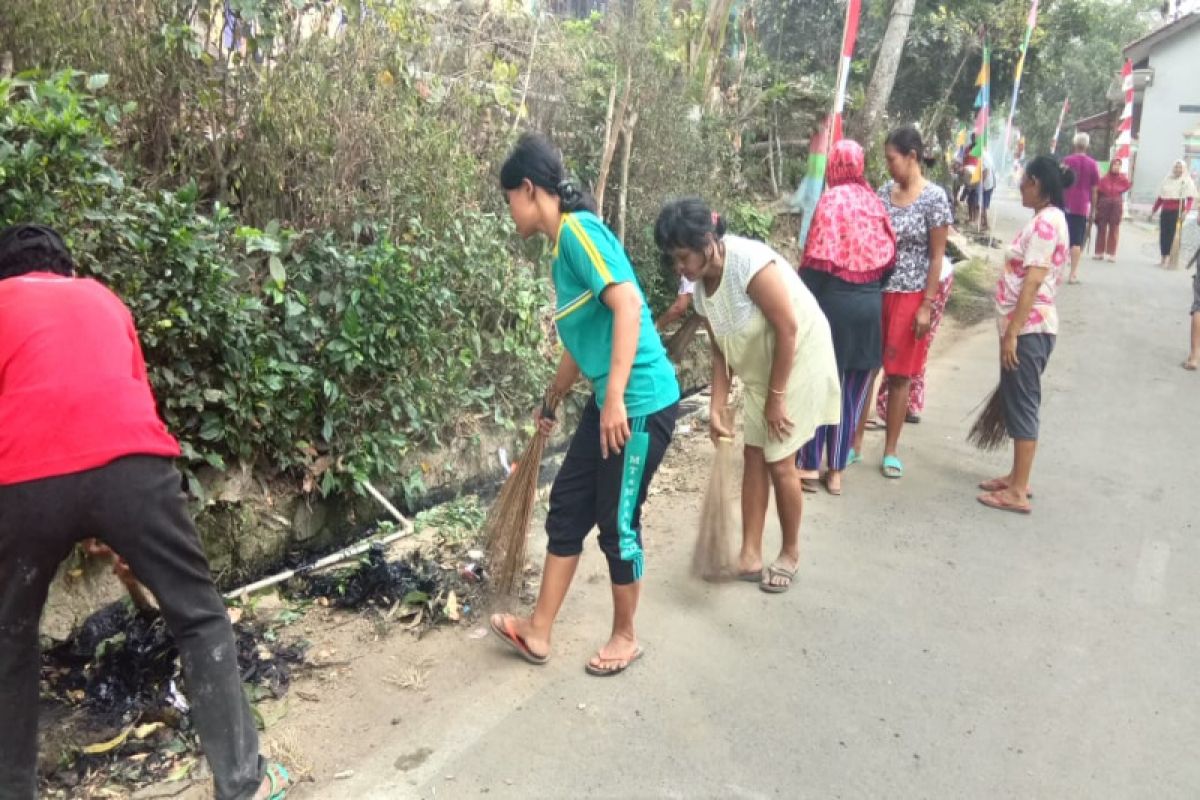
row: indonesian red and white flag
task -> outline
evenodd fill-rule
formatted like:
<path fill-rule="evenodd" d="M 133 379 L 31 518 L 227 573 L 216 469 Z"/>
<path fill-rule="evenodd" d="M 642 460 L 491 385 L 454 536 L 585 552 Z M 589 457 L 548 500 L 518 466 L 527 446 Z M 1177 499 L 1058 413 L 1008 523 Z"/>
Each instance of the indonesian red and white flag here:
<path fill-rule="evenodd" d="M 1124 66 L 1122 74 L 1122 84 L 1125 97 L 1125 104 L 1121 114 L 1117 128 L 1116 151 L 1115 156 L 1127 162 L 1131 156 L 1134 95 L 1133 61 L 1127 60 Z"/>

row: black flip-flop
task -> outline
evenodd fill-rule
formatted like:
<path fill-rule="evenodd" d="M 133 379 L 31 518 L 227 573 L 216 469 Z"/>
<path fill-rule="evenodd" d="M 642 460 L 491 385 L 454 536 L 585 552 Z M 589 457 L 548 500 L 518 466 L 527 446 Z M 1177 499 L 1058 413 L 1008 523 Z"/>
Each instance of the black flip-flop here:
<path fill-rule="evenodd" d="M 540 656 L 532 652 L 525 641 L 516 633 L 511 624 L 513 618 L 504 614 L 502 618 L 505 623 L 503 628 L 497 626 L 494 620 L 489 619 L 489 626 L 493 633 L 503 641 L 527 662 L 534 665 L 545 665 L 549 659 L 548 655 Z"/>
<path fill-rule="evenodd" d="M 590 675 L 597 677 L 609 677 L 617 675 L 625 671 L 644 655 L 644 649 L 639 646 L 635 652 L 624 665 L 610 669 L 593 666 L 590 661 L 585 664 L 585 671 Z"/>

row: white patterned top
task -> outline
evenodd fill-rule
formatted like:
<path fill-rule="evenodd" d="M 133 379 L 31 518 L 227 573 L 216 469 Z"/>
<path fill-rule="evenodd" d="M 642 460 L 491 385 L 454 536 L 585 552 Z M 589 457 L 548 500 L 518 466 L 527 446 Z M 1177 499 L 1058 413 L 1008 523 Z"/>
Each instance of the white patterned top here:
<path fill-rule="evenodd" d="M 754 276 L 772 261 L 783 267 L 788 281 L 800 282 L 797 273 L 784 257 L 762 242 L 726 234 L 722 241 L 725 247 L 725 264 L 721 282 L 711 297 L 707 293 L 703 279 L 695 283 L 694 303 L 697 313 L 707 318 L 715 336 L 720 339 L 742 332 L 761 311 L 748 294 L 748 287 Z"/>

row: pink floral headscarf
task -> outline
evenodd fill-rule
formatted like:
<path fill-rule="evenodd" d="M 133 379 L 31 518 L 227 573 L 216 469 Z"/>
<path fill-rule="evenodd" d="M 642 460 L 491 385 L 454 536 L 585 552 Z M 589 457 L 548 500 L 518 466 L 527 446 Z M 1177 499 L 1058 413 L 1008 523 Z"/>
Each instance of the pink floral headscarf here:
<path fill-rule="evenodd" d="M 862 147 L 856 142 L 844 139 L 836 143 L 830 156 L 826 175 L 828 187 L 819 200 L 810 229 L 801 268 L 826 272 L 850 283 L 862 284 L 878 280 L 894 265 L 896 253 L 894 232 L 890 218 L 881 202 L 864 178 L 865 158 Z"/>

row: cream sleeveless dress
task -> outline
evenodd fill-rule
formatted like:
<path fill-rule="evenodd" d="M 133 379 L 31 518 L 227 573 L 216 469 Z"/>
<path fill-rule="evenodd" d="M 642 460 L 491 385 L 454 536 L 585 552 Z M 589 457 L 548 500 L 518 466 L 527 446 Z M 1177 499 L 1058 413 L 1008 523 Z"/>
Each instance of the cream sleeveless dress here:
<path fill-rule="evenodd" d="M 727 234 L 722 240 L 725 247 L 725 266 L 720 285 L 709 297 L 701 280 L 696 282 L 694 300 L 697 312 L 706 318 L 731 371 L 743 381 L 745 396 L 744 438 L 747 445 L 763 448 L 768 464 L 787 459 L 813 438 L 818 427 L 841 422 L 841 391 L 829 324 L 811 292 L 803 284 L 793 267 L 767 244 Z M 771 439 L 764 417 L 775 347 L 775 333 L 765 316 L 748 294 L 748 286 L 755 275 L 773 261 L 782 268 L 798 326 L 796 349 L 784 399 L 787 413 L 794 425 L 791 437 L 784 441 Z"/>

